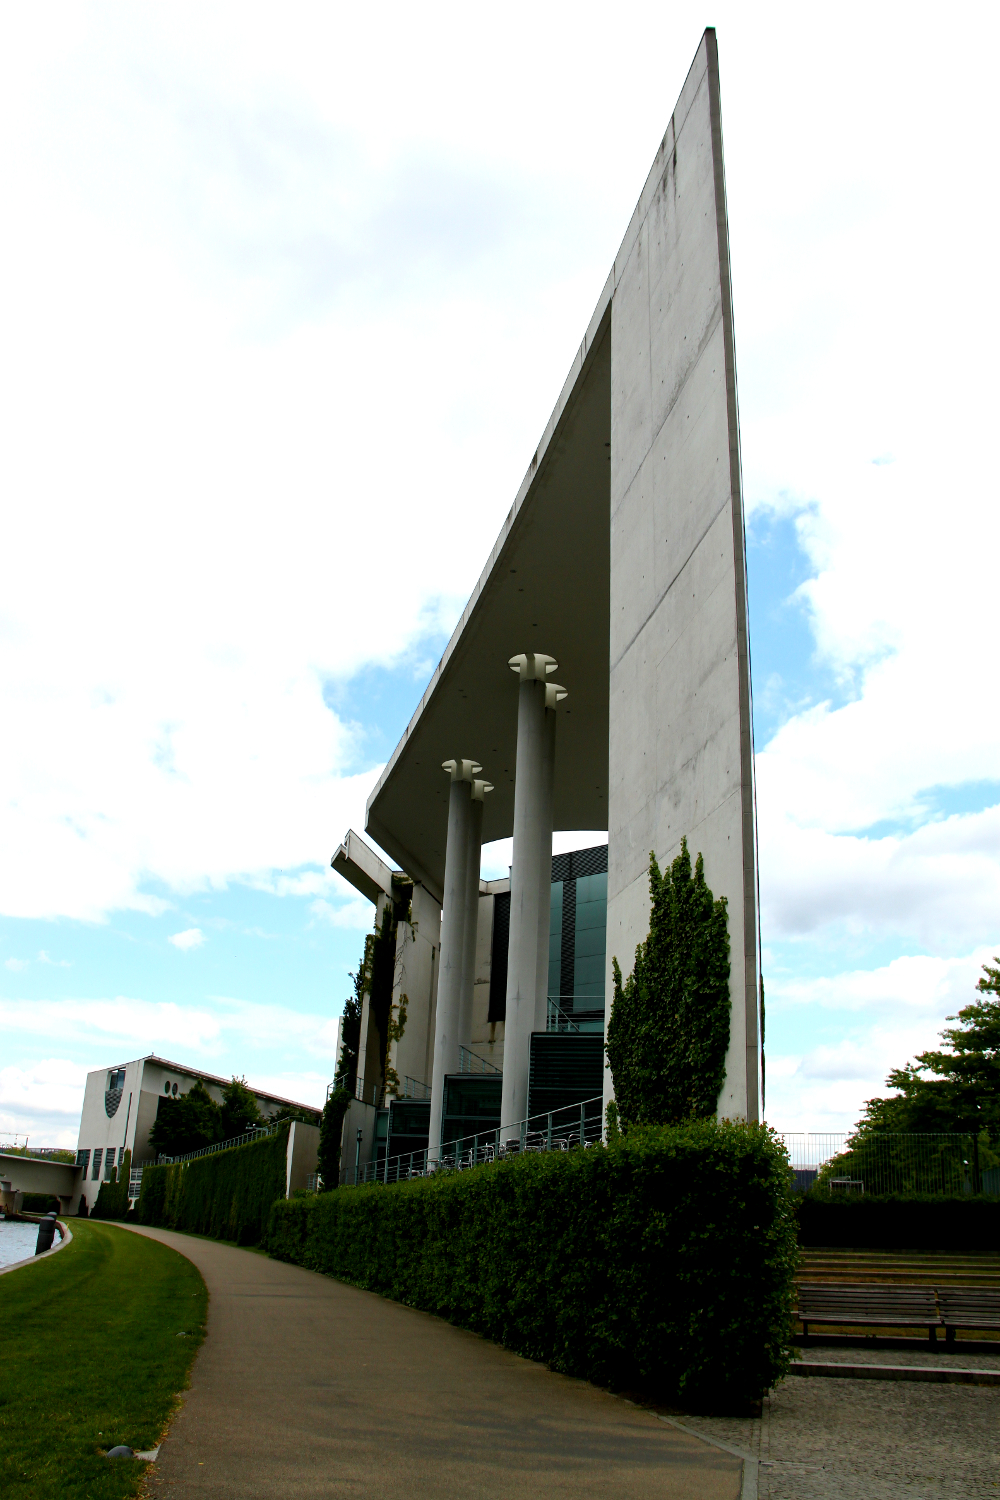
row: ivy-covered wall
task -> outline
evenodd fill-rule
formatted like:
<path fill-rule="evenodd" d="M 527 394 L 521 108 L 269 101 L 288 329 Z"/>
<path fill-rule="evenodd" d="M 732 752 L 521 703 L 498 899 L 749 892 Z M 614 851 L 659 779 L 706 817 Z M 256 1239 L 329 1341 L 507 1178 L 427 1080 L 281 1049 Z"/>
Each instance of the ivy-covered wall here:
<path fill-rule="evenodd" d="M 349 1188 L 274 1204 L 266 1242 L 268 1252 L 447 1318 L 561 1371 L 616 1386 L 651 1385 L 686 1401 L 721 1406 L 759 1398 L 787 1368 L 792 1284 L 797 1255 L 785 1153 L 765 1127 L 701 1121 L 675 1127 L 636 1129 L 607 1147 L 540 1154 L 396 1185 Z"/>
<path fill-rule="evenodd" d="M 285 1125 L 272 1135 L 245 1145 L 217 1152 L 184 1164 L 145 1166 L 136 1213 L 140 1223 L 206 1235 L 243 1244 L 258 1244 L 265 1234 L 272 1205 L 284 1196 L 286 1184 L 286 1158 L 289 1125 Z"/>

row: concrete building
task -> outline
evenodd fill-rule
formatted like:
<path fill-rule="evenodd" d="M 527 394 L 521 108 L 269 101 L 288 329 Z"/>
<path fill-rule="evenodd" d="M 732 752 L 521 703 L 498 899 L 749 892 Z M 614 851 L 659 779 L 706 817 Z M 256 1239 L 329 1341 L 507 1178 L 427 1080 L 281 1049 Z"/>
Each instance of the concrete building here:
<path fill-rule="evenodd" d="M 686 835 L 692 854 L 703 853 L 707 884 L 729 902 L 731 1029 L 719 1115 L 756 1120 L 760 1105 L 756 842 L 743 510 L 718 61 L 714 30 L 703 36 L 611 272 L 489 560 L 413 717 L 368 802 L 365 830 L 400 867 L 393 872 L 352 832 L 332 864 L 371 897 L 394 934 L 391 1019 L 406 994 L 406 1028 L 398 1039 L 384 1017 L 366 1013 L 362 1026 L 363 1072 L 373 1135 L 380 1091 L 399 1095 L 404 1074 L 427 1090 L 430 1151 L 446 1138 L 450 1095 L 468 1052 L 502 1070 L 499 1111 L 505 1133 L 529 1113 L 536 1040 L 559 1030 L 551 1009 L 552 830 L 608 829 L 602 982 L 588 972 L 588 997 L 597 1013 L 610 1005 L 613 956 L 627 975 L 648 927 L 648 857 L 668 865 Z M 487 884 L 479 879 L 481 843 L 513 836 L 510 882 Z M 498 896 L 509 899 L 503 954 L 496 942 Z M 486 1002 L 500 965 L 506 975 L 503 1005 Z"/>
<path fill-rule="evenodd" d="M 0 1211 L 12 1215 L 21 1212 L 25 1195 L 39 1195 L 58 1198 L 60 1215 L 71 1215 L 77 1213 L 82 1187 L 82 1174 L 80 1166 L 44 1158 L 39 1155 L 23 1156 L 17 1153 L 1 1152 L 0 1157 Z"/>
<path fill-rule="evenodd" d="M 113 1170 L 122 1163 L 126 1151 L 130 1152 L 133 1173 L 155 1157 L 148 1140 L 161 1099 L 185 1094 L 199 1080 L 217 1103 L 222 1103 L 222 1091 L 229 1080 L 150 1055 L 144 1058 L 88 1072 L 78 1141 L 77 1164 L 82 1170 L 82 1191 L 90 1211 L 96 1201 L 101 1181 L 110 1179 Z M 251 1090 L 264 1119 L 274 1116 L 284 1105 L 310 1111 L 314 1108 L 260 1090 Z M 297 1159 L 295 1186 L 305 1186 L 304 1173 L 315 1171 L 315 1147 L 311 1165 L 303 1169 Z M 300 1130 L 300 1154 L 304 1136 Z"/>

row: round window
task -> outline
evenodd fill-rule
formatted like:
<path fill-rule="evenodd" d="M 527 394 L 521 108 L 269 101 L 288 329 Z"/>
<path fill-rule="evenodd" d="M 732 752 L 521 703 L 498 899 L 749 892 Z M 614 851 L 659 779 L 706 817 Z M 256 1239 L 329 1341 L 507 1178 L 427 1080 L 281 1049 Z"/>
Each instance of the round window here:
<path fill-rule="evenodd" d="M 169 1095 L 170 1091 L 170 1085 L 169 1081 L 164 1083 L 164 1093 Z"/>
<path fill-rule="evenodd" d="M 176 1097 L 178 1090 L 178 1086 L 176 1082 L 172 1086 L 172 1094 Z"/>

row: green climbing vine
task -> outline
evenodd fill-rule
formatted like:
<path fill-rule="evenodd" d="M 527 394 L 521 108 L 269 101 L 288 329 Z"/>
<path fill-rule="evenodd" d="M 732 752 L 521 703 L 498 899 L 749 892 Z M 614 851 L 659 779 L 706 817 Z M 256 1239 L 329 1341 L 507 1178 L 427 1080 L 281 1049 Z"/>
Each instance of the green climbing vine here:
<path fill-rule="evenodd" d="M 730 1036 L 730 952 L 726 898 L 715 899 L 705 881 L 702 854 L 698 854 L 693 874 L 685 838 L 680 852 L 663 875 L 651 852 L 649 870 L 651 905 L 649 936 L 637 947 L 633 972 L 623 984 L 617 957 L 613 959 L 614 994 L 605 1047 L 614 1082 L 616 1105 L 614 1128 L 638 1124 L 669 1124 L 714 1114 L 725 1076 L 725 1058 Z"/>

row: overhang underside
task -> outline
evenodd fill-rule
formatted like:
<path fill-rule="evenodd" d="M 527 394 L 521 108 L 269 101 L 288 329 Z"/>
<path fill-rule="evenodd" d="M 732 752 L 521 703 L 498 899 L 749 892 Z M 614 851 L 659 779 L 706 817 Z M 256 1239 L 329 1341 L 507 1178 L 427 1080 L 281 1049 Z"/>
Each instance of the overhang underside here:
<path fill-rule="evenodd" d="M 557 830 L 606 829 L 608 788 L 610 537 L 610 313 L 607 309 L 530 480 L 507 520 L 481 580 L 415 714 L 368 803 L 366 830 L 399 865 L 441 900 L 444 878 L 449 781 L 440 764 L 449 758 L 474 758 L 495 788 L 484 803 L 483 842 L 511 837 L 513 825 L 518 685 L 507 659 L 522 651 L 543 651 L 560 664 L 554 678 L 570 695 L 558 709 L 555 779 L 554 825 Z"/>

